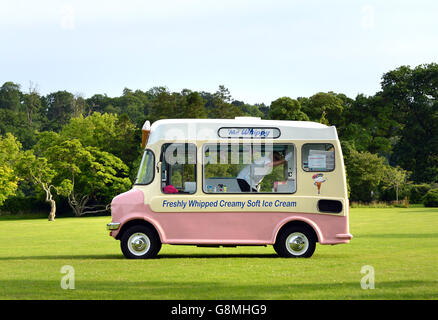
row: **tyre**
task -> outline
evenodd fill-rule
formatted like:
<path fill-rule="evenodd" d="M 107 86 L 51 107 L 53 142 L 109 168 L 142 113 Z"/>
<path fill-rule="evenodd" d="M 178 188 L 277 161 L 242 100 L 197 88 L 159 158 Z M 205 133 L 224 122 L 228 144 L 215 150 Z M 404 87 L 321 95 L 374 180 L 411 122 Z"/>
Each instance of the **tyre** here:
<path fill-rule="evenodd" d="M 157 255 L 161 248 L 161 243 L 158 235 L 156 231 L 152 228 L 147 226 L 141 225 L 137 225 L 131 227 L 122 234 L 121 241 L 121 249 L 125 257 L 131 259 L 144 259 L 153 258 Z"/>
<path fill-rule="evenodd" d="M 317 240 L 313 231 L 310 227 L 302 226 L 289 226 L 282 230 L 281 230 L 273 247 L 279 256 L 289 258 L 300 258 L 298 257 L 308 258 L 312 256 L 315 250 Z"/>

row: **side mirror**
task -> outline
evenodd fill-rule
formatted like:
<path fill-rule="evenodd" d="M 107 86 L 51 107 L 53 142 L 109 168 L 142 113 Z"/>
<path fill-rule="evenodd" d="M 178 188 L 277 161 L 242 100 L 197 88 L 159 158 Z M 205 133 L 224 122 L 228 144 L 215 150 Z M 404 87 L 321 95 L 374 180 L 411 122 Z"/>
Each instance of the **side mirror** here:
<path fill-rule="evenodd" d="M 162 163 L 162 162 L 161 161 L 157 163 L 156 168 L 158 174 Z"/>

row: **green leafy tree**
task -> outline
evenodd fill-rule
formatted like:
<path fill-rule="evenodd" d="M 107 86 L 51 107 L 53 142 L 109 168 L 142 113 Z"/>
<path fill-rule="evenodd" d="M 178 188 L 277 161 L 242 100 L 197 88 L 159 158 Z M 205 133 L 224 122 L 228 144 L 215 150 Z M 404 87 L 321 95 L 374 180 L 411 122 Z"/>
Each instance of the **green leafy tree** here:
<path fill-rule="evenodd" d="M 432 186 L 424 183 L 425 184 L 412 184 L 408 185 L 409 191 L 409 199 L 410 203 L 418 204 L 423 202 L 423 198 L 426 193 L 431 189 L 432 189 Z"/>
<path fill-rule="evenodd" d="M 262 120 L 265 116 L 265 114 L 261 111 L 257 105 L 252 105 L 248 104 L 241 102 L 243 103 L 236 104 L 234 100 L 233 103 L 233 104 L 237 106 L 241 109 L 243 116 L 256 117 L 262 118 Z"/>
<path fill-rule="evenodd" d="M 73 110 L 72 117 L 78 117 L 86 112 L 87 108 L 86 100 L 80 95 L 75 95 L 73 99 Z"/>
<path fill-rule="evenodd" d="M 402 125 L 392 158 L 401 167 L 412 172 L 411 178 L 416 182 L 438 182 L 438 70 L 438 64 L 432 63 L 415 67 L 403 66 L 392 71 L 385 73 L 382 78 L 382 91 L 381 95 L 393 109 L 393 116 L 397 118 Z"/>
<path fill-rule="evenodd" d="M 19 176 L 17 174 L 15 169 L 17 160 L 20 154 L 21 145 L 11 133 L 7 133 L 5 137 L 0 135 L 0 207 L 6 199 L 15 194 L 20 180 Z"/>
<path fill-rule="evenodd" d="M 269 118 L 269 114 L 270 108 L 263 103 L 259 104 L 255 104 L 256 107 L 257 105 L 257 107 L 263 114 L 262 118 L 264 119 L 268 119 Z"/>
<path fill-rule="evenodd" d="M 406 188 L 408 175 L 409 173 L 405 170 L 399 167 L 396 167 L 386 166 L 382 180 L 384 190 L 389 189 L 394 189 L 396 193 L 396 201 L 400 200 L 399 199 L 399 191 L 401 190 L 405 190 Z"/>
<path fill-rule="evenodd" d="M 5 82 L 0 88 L 0 109 L 6 109 L 17 112 L 20 111 L 21 107 L 21 96 L 20 85 L 16 84 L 12 82 Z"/>
<path fill-rule="evenodd" d="M 113 103 L 113 99 L 109 97 L 105 94 L 105 95 L 100 94 L 96 94 L 91 97 L 87 99 L 86 100 L 87 109 L 85 113 L 85 114 L 89 115 L 93 113 L 94 112 L 98 112 L 102 113 L 107 112 L 106 108 Z M 120 109 L 119 111 L 115 113 L 120 113 Z"/>
<path fill-rule="evenodd" d="M 30 92 L 23 94 L 23 106 L 25 110 L 27 117 L 27 119 L 29 126 L 33 126 L 35 118 L 39 118 L 40 113 L 42 108 L 42 103 L 41 98 L 36 89 L 31 82 L 30 86 L 29 91 Z"/>
<path fill-rule="evenodd" d="M 187 89 L 184 89 L 181 93 L 180 106 L 181 104 L 181 113 L 179 118 L 189 118 L 200 119 L 207 118 L 208 114 L 204 106 L 205 102 L 201 96 L 198 92 L 194 92 Z"/>
<path fill-rule="evenodd" d="M 10 167 L 3 164 L 1 165 L 0 166 L 0 206 L 3 205 L 4 201 L 10 197 L 10 196 L 14 195 L 17 188 L 18 180 L 14 172 Z"/>
<path fill-rule="evenodd" d="M 61 143 L 64 139 L 59 135 L 61 134 L 51 131 L 42 131 L 44 132 L 39 132 L 37 136 L 38 141 L 34 147 L 33 148 L 34 154 L 38 157 L 44 157 L 46 153 L 48 148 L 54 145 Z"/>
<path fill-rule="evenodd" d="M 128 170 L 127 166 L 117 157 L 105 151 L 101 151 L 95 147 L 84 147 L 78 139 L 73 139 L 64 141 L 47 149 L 46 153 L 48 161 L 56 173 L 54 180 L 71 191 L 68 195 L 68 202 L 76 216 L 81 216 L 88 213 L 94 213 L 108 210 L 111 198 L 116 194 L 127 191 L 131 187 L 131 182 L 127 176 Z"/>
<path fill-rule="evenodd" d="M 434 188 L 436 189 L 431 189 L 427 192 L 423 198 L 423 202 L 426 208 L 427 207 L 438 207 L 438 188 Z"/>
<path fill-rule="evenodd" d="M 397 135 L 400 125 L 393 113 L 392 106 L 379 94 L 369 97 L 359 94 L 354 101 L 346 106 L 344 113 L 344 119 L 345 125 L 340 127 L 339 134 L 340 138 L 349 140 L 354 142 L 358 150 L 390 155 L 393 145 L 391 139 Z"/>
<path fill-rule="evenodd" d="M 300 99 L 302 110 L 312 121 L 321 122 L 321 123 L 339 126 L 343 123 L 343 119 L 342 115 L 343 111 L 343 101 L 339 98 L 332 92 L 326 93 L 320 92 L 307 99 Z"/>
<path fill-rule="evenodd" d="M 45 194 L 45 201 L 50 204 L 51 208 L 48 218 L 49 221 L 54 221 L 56 214 L 56 202 L 54 198 L 54 193 L 65 196 L 71 193 L 72 187 L 68 180 L 65 180 L 58 183 L 54 182 L 54 177 L 56 176 L 56 172 L 47 160 L 47 158 L 35 156 L 32 150 L 27 150 L 20 158 L 17 166 L 20 176 L 41 188 Z"/>
<path fill-rule="evenodd" d="M 78 139 L 84 147 L 94 147 L 112 154 L 119 158 L 132 169 L 134 162 L 140 154 L 140 132 L 130 120 L 127 115 L 118 116 L 115 114 L 103 114 L 96 112 L 87 117 L 80 116 L 76 118 L 72 118 L 70 122 L 61 129 L 60 134 L 61 140 L 74 139 Z M 58 139 L 53 135 L 46 140 Z M 46 138 L 41 141 L 44 142 Z"/>
<path fill-rule="evenodd" d="M 165 87 L 155 87 L 151 93 L 154 96 L 151 100 L 150 106 L 151 110 L 150 109 L 149 121 L 153 122 L 161 119 L 174 118 L 178 111 L 177 102 L 178 94 L 172 93 Z"/>
<path fill-rule="evenodd" d="M 64 125 L 74 116 L 77 111 L 75 104 L 75 99 L 74 95 L 66 91 L 57 91 L 59 92 L 52 93 L 47 96 L 46 99 L 47 106 L 46 115 L 49 122 L 46 129 L 55 131 L 59 131 L 62 127 Z"/>
<path fill-rule="evenodd" d="M 237 116 L 242 116 L 243 114 L 241 110 L 236 106 L 232 104 L 232 98 L 230 93 L 228 89 L 224 86 L 220 85 L 218 90 L 213 94 L 212 106 L 209 114 L 209 118 L 224 119 L 233 119 Z"/>
<path fill-rule="evenodd" d="M 140 90 L 133 91 L 127 88 L 123 89 L 123 95 L 119 98 L 114 99 L 114 105 L 116 105 L 120 111 L 118 114 L 122 115 L 126 114 L 133 123 L 138 127 L 142 127 L 142 126 L 146 119 L 148 119 L 150 104 L 150 98 L 149 94 Z"/>
<path fill-rule="evenodd" d="M 301 106 L 299 101 L 292 99 L 288 97 L 282 97 L 272 102 L 270 107 L 269 118 L 275 120 L 288 120 L 305 121 L 309 121 L 309 117 L 301 110 Z"/>
<path fill-rule="evenodd" d="M 378 156 L 378 155 L 367 152 L 359 152 L 354 149 L 351 149 L 345 163 L 347 172 L 349 187 L 350 185 L 350 198 L 354 201 L 363 201 L 367 202 L 371 201 L 373 197 L 373 193 L 377 191 L 378 187 L 384 176 L 385 169 L 384 158 Z"/>
<path fill-rule="evenodd" d="M 0 89 L 0 134 L 11 133 L 21 142 L 24 149 L 30 149 L 36 141 L 35 136 L 35 131 L 40 129 L 40 113 L 41 101 L 38 93 L 34 92 L 27 94 L 23 94 L 20 90 L 20 86 L 12 82 L 6 82 Z M 37 119 L 39 121 L 33 121 Z"/>

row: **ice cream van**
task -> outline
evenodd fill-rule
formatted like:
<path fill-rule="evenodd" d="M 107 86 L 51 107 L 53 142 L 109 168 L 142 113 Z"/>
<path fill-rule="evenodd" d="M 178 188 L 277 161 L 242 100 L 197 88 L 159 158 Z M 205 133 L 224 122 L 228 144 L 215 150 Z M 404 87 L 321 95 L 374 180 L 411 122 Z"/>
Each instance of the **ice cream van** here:
<path fill-rule="evenodd" d="M 335 127 L 307 121 L 285 121 L 263 120 L 259 118 L 237 117 L 233 119 L 169 119 L 156 121 L 152 125 L 146 120 L 142 130 L 143 155 L 134 186 L 131 190 L 115 197 L 111 204 L 112 221 L 107 226 L 111 236 L 120 241 L 123 254 L 128 258 L 151 258 L 157 255 L 163 244 L 207 246 L 261 246 L 272 245 L 280 257 L 312 257 L 317 243 L 322 245 L 348 243 L 353 238 L 349 231 L 349 205 L 344 164 L 341 147 Z"/>

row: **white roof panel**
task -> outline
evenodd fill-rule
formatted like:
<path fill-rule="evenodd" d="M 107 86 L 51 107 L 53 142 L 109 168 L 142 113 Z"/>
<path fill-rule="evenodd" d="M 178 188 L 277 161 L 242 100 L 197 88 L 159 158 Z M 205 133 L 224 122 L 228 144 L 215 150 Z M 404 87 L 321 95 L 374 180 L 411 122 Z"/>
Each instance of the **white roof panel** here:
<path fill-rule="evenodd" d="M 307 121 L 266 120 L 261 120 L 260 118 L 244 117 L 236 117 L 236 119 L 172 119 L 158 120 L 152 124 L 148 144 L 152 144 L 161 140 L 169 141 L 180 140 L 216 140 L 228 139 L 221 134 L 222 138 L 218 134 L 220 128 L 226 128 L 279 129 L 280 135 L 273 140 L 336 140 L 338 138 L 335 126 L 328 126 L 319 123 Z M 248 136 L 248 138 L 256 138 L 254 137 Z M 236 136 L 228 136 L 231 138 Z M 276 134 L 279 131 L 275 130 Z"/>

